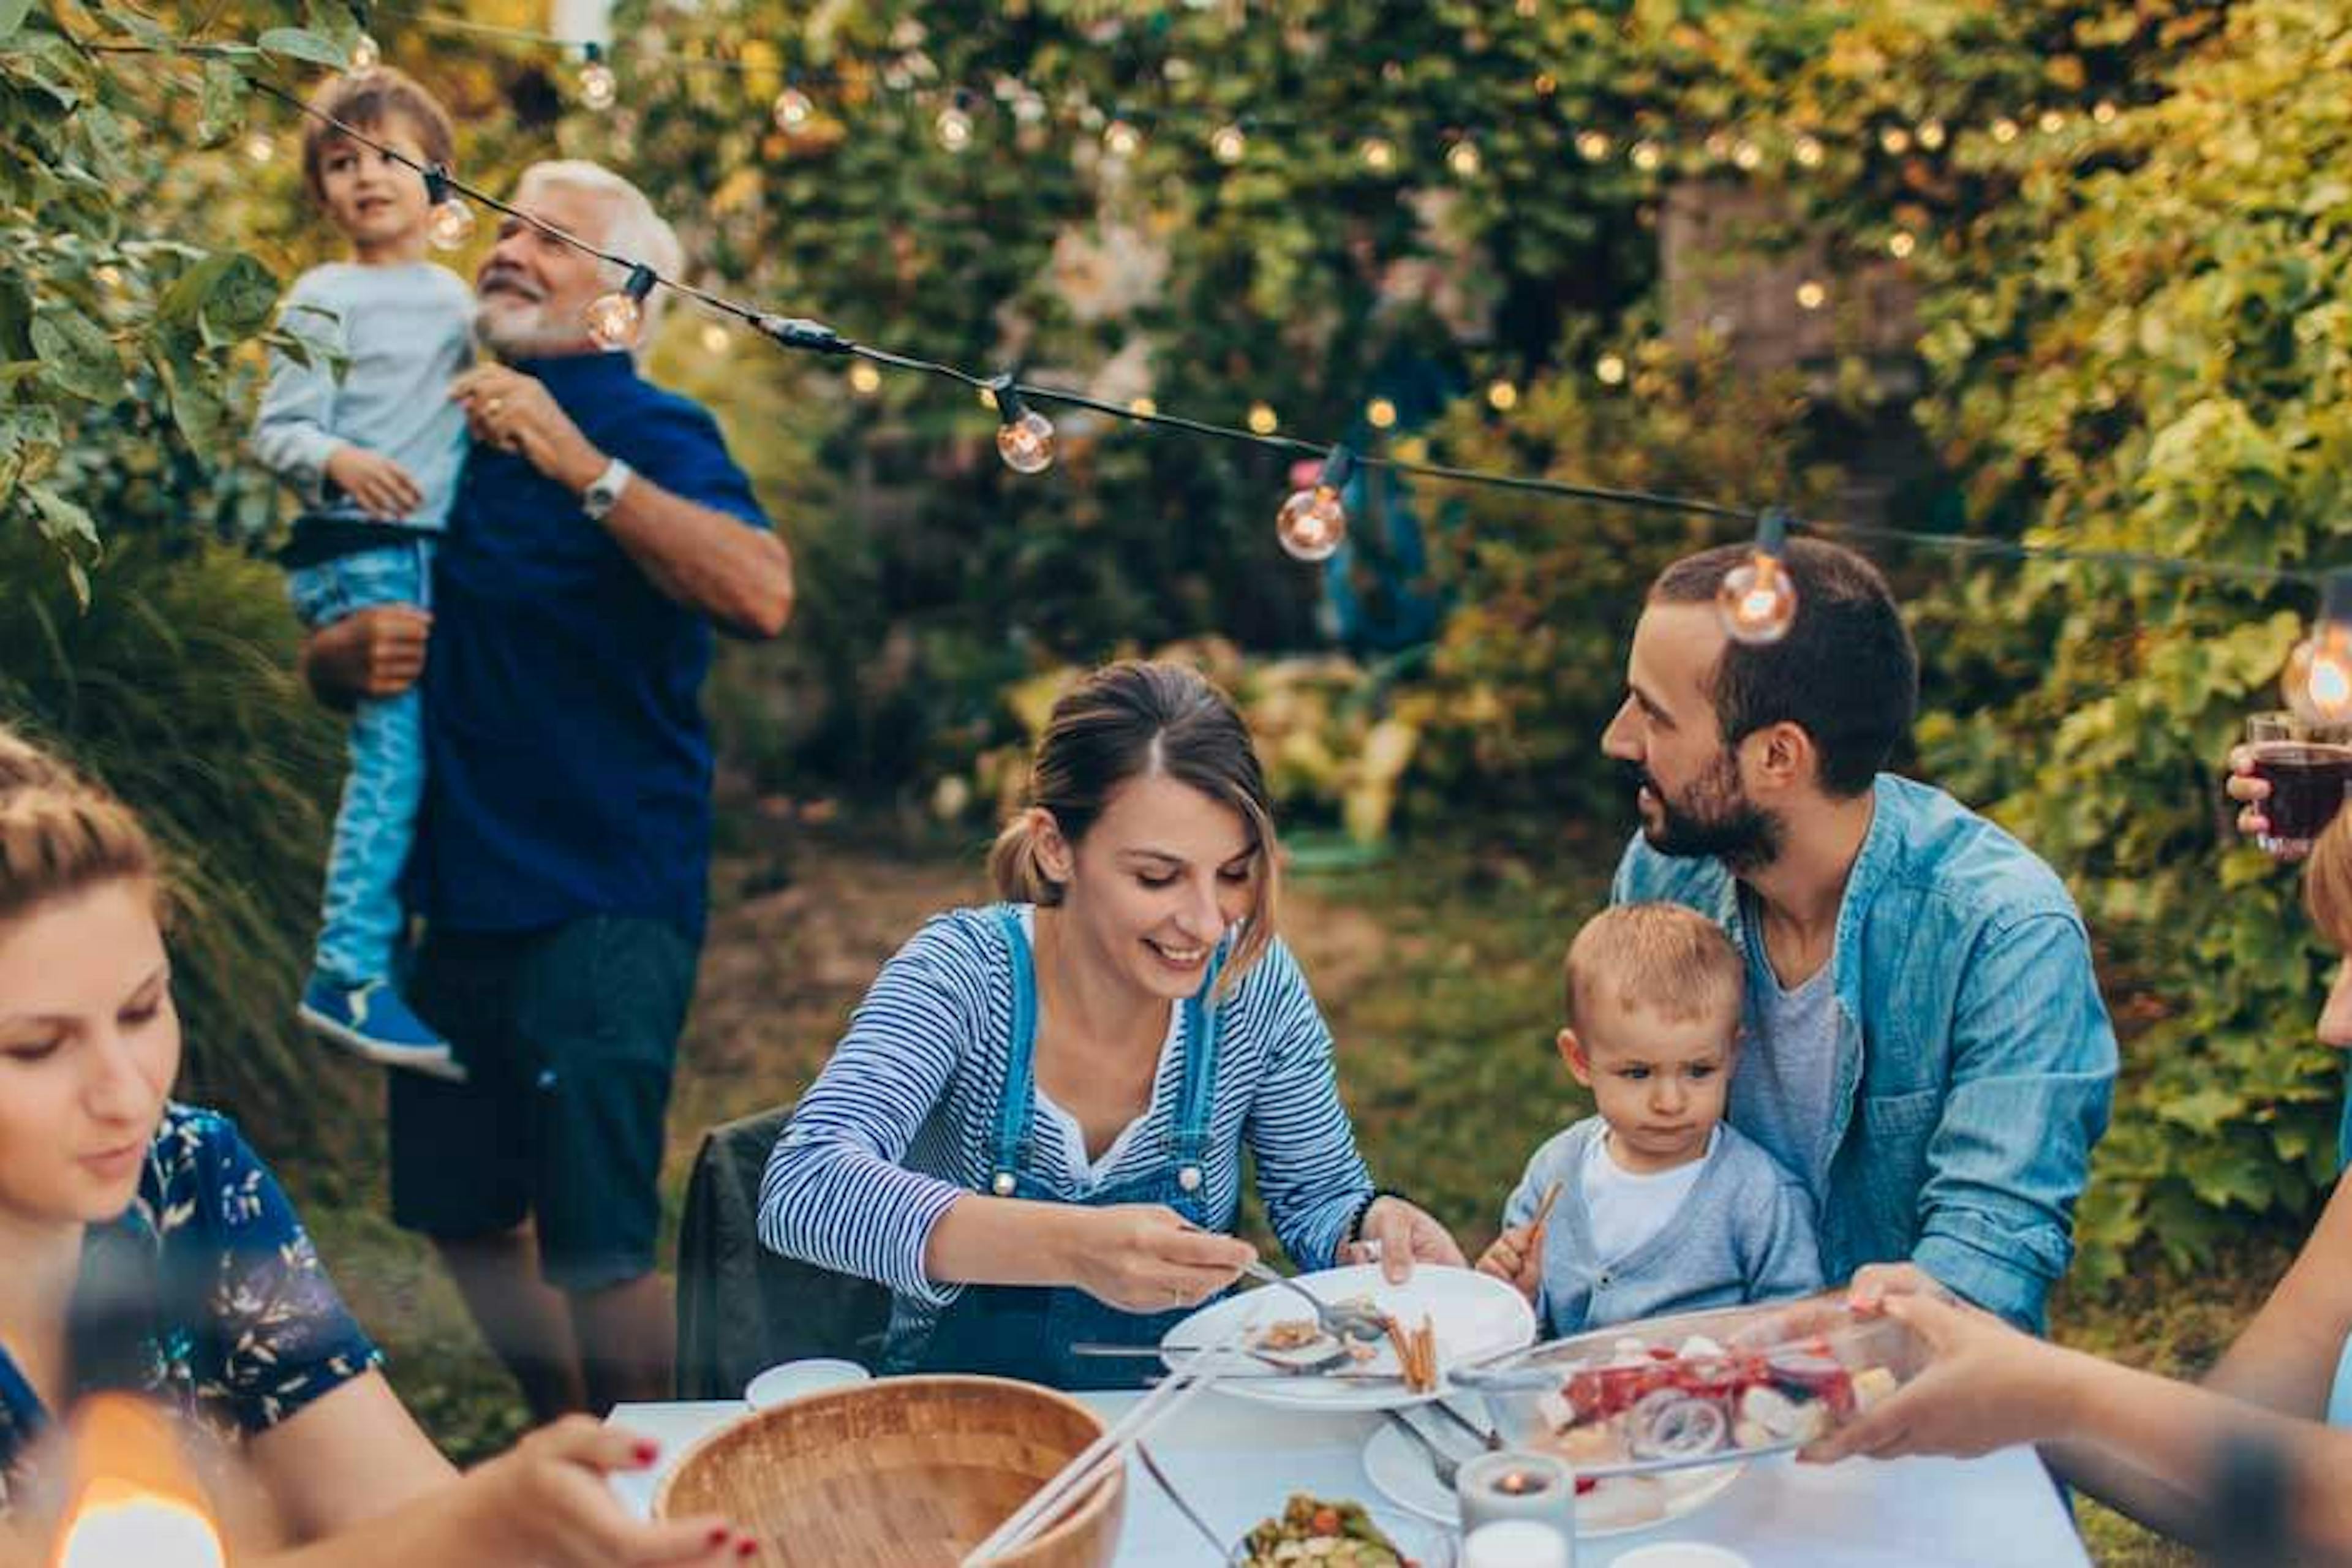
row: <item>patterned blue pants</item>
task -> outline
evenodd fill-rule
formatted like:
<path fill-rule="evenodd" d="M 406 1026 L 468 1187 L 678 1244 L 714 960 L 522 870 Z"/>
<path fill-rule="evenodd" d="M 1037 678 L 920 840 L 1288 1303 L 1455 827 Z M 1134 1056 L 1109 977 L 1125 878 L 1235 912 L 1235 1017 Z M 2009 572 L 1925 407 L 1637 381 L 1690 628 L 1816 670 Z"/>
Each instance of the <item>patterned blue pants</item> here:
<path fill-rule="evenodd" d="M 395 697 L 359 701 L 348 733 L 349 768 L 336 820 L 322 902 L 322 923 L 314 962 L 318 970 L 347 985 L 389 977 L 404 923 L 397 889 L 409 851 L 423 791 L 425 765 L 421 693 L 414 687 Z M 305 626 L 316 630 L 365 607 L 394 604 L 428 606 L 432 544 L 427 541 L 405 541 L 293 570 L 288 583 L 295 611 Z"/>

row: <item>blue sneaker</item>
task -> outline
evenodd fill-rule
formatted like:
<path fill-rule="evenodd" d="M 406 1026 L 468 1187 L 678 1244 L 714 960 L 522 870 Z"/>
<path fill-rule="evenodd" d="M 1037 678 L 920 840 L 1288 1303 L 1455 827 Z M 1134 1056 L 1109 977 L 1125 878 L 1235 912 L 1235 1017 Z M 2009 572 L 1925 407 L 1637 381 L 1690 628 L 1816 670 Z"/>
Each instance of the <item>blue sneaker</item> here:
<path fill-rule="evenodd" d="M 321 973 L 312 973 L 297 1011 L 299 1019 L 320 1036 L 373 1062 L 415 1071 L 453 1082 L 466 1081 L 465 1069 L 454 1060 L 449 1045 L 413 1013 L 389 983 L 380 979 L 348 987 Z"/>

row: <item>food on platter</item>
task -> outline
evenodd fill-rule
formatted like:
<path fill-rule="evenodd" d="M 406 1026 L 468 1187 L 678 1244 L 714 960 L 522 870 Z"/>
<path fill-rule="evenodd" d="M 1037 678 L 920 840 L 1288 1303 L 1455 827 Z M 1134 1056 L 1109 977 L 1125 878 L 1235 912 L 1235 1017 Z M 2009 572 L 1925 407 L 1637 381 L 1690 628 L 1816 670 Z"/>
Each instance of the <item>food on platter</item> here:
<path fill-rule="evenodd" d="M 1891 1318 L 1856 1314 L 1841 1302 L 1817 1301 L 1738 1309 L 1623 1325 L 1535 1347 L 1508 1358 L 1455 1371 L 1456 1383 L 1482 1391 L 1507 1440 L 1558 1453 L 1582 1473 L 1627 1474 L 1802 1447 L 1889 1394 L 1917 1369 L 1923 1357 L 1914 1335 Z"/>
<path fill-rule="evenodd" d="M 1409 1330 L 1391 1315 L 1384 1319 L 1390 1342 L 1395 1349 L 1401 1373 L 1408 1392 L 1419 1394 L 1435 1391 L 1439 1382 L 1438 1354 L 1434 1325 L 1429 1315 L 1423 1314 L 1419 1327 Z"/>
<path fill-rule="evenodd" d="M 1293 1494 L 1280 1518 L 1265 1520 L 1243 1539 L 1239 1568 L 1271 1568 L 1276 1564 L 1311 1563 L 1330 1568 L 1415 1568 L 1414 1561 L 1405 1556 L 1372 1521 L 1360 1504 L 1347 1500 L 1327 1501 L 1304 1494 Z"/>
<path fill-rule="evenodd" d="M 1326 1338 L 1320 1326 L 1313 1318 L 1277 1321 L 1255 1331 L 1252 1348 L 1264 1352 L 1276 1353 L 1298 1351 L 1318 1343 Z"/>

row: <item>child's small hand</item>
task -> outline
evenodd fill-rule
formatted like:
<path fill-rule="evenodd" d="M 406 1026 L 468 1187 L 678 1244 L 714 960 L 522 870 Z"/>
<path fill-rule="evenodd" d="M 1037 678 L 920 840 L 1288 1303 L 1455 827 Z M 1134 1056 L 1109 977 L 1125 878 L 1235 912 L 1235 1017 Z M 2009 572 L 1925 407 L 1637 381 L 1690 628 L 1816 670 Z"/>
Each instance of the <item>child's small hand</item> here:
<path fill-rule="evenodd" d="M 1510 1283 L 1533 1302 L 1540 1288 L 1541 1228 L 1531 1225 L 1506 1229 L 1482 1256 L 1475 1266 L 1477 1270 Z"/>
<path fill-rule="evenodd" d="M 383 455 L 347 444 L 331 455 L 325 466 L 326 478 L 373 516 L 389 521 L 408 518 L 423 504 L 424 495 L 414 479 L 401 465 Z"/>

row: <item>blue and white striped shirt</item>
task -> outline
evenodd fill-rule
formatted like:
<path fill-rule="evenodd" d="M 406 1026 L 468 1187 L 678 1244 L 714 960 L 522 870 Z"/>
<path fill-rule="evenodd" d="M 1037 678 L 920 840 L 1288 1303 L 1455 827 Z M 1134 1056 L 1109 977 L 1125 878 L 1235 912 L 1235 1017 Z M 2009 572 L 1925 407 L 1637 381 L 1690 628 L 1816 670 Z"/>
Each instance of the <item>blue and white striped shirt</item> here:
<path fill-rule="evenodd" d="M 783 1131 L 762 1174 L 759 1237 L 770 1249 L 835 1270 L 879 1280 L 898 1293 L 898 1319 L 927 1318 L 955 1299 L 961 1287 L 928 1279 L 922 1261 L 930 1229 L 960 1196 L 990 1191 L 997 1116 L 1010 1053 L 1012 962 L 991 909 L 960 909 L 935 917 L 887 963 L 854 1016 L 847 1033 Z M 1259 1194 L 1276 1236 L 1301 1269 L 1331 1267 L 1350 1220 L 1373 1190 L 1336 1087 L 1331 1036 L 1293 957 L 1277 941 L 1221 1004 L 1215 1083 L 1201 1190 L 1211 1226 L 1230 1230 L 1238 1206 L 1244 1150 L 1254 1157 Z M 1181 1053 L 1164 1050 L 1146 1115 L 1102 1180 L 1123 1183 L 1169 1158 L 1182 1079 Z M 1031 1173 L 1066 1200 L 1096 1184 L 1071 1172 L 1061 1139 L 1034 1139 Z"/>

